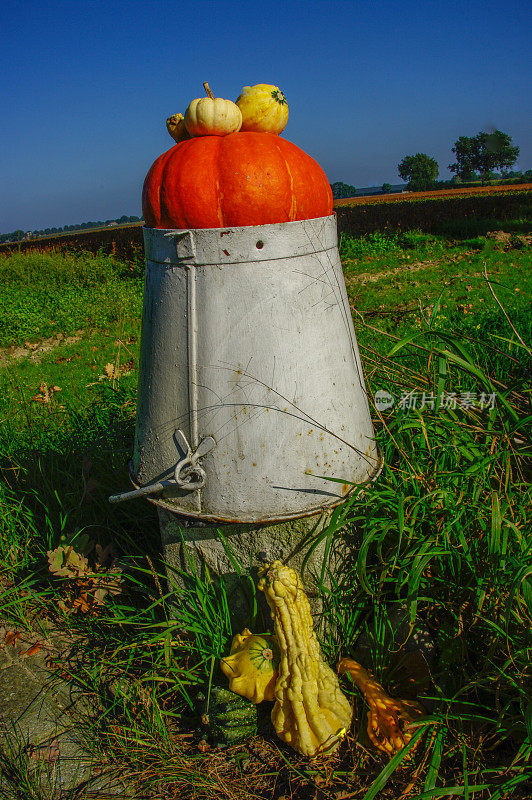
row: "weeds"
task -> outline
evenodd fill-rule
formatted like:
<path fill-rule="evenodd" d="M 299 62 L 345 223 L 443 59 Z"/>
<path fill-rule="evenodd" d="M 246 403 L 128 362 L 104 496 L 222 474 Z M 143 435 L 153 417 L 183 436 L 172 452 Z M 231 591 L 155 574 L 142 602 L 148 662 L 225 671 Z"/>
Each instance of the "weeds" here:
<path fill-rule="evenodd" d="M 395 234 L 387 234 L 376 231 L 377 232 L 367 234 L 358 238 L 342 235 L 340 239 L 340 243 L 339 247 L 341 258 L 346 259 L 363 258 L 364 256 L 391 252 L 399 249 L 399 237 Z"/>
<path fill-rule="evenodd" d="M 64 336 L 73 335 L 79 328 L 94 327 L 106 328 L 122 315 L 138 318 L 141 307 L 142 281 L 135 266 L 129 266 L 109 256 L 86 254 L 76 256 L 66 253 L 32 252 L 27 254 L 15 253 L 0 257 L 0 304 L 5 311 L 0 332 L 0 346 L 4 347 L 53 336 L 58 333 Z"/>

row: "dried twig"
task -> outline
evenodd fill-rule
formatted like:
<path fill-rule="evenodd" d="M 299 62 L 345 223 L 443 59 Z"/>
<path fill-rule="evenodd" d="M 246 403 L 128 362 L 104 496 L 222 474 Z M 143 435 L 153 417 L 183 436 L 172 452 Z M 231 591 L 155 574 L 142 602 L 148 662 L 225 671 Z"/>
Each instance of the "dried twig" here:
<path fill-rule="evenodd" d="M 528 347 L 516 329 L 502 304 L 496 295 L 492 287 L 492 284 L 488 276 L 486 265 L 484 261 L 484 267 L 483 274 L 493 297 L 501 309 L 504 315 L 514 334 L 515 334 L 519 341 L 528 353 L 528 354 L 532 356 L 532 349 Z"/>

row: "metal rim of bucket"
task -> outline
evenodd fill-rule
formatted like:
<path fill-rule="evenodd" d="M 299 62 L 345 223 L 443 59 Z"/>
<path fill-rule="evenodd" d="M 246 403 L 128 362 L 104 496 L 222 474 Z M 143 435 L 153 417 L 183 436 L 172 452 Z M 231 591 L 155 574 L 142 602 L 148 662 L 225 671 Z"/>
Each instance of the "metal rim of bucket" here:
<path fill-rule="evenodd" d="M 379 448 L 377 446 L 376 453 L 377 466 L 367 479 L 361 483 L 355 485 L 342 497 L 335 502 L 315 507 L 302 513 L 294 513 L 258 519 L 237 519 L 227 518 L 215 515 L 197 514 L 190 513 L 178 508 L 167 500 L 146 496 L 148 502 L 167 511 L 171 512 L 177 516 L 203 523 L 218 522 L 228 524 L 273 524 L 313 516 L 334 509 L 350 498 L 356 488 L 366 486 L 376 480 L 382 471 L 384 464 L 384 459 Z M 128 465 L 128 471 L 131 484 L 138 490 L 141 486 L 134 481 L 132 471 L 133 467 L 132 460 Z"/>

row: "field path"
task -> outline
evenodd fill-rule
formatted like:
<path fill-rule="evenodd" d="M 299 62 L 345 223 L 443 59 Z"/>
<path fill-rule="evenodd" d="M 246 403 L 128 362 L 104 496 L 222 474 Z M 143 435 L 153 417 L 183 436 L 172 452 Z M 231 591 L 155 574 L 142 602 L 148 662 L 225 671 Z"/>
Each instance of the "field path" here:
<path fill-rule="evenodd" d="M 11 361 L 16 361 L 28 357 L 33 361 L 38 362 L 43 355 L 50 352 L 60 345 L 71 345 L 77 343 L 82 337 L 84 331 L 80 329 L 72 336 L 64 337 L 61 335 L 48 338 L 36 343 L 25 342 L 23 347 L 15 345 L 5 348 L 0 348 L 0 364 L 6 364 Z"/>
<path fill-rule="evenodd" d="M 445 257 L 440 258 L 416 262 L 410 264 L 406 264 L 383 272 L 373 273 L 366 273 L 345 275 L 346 283 L 349 286 L 359 283 L 372 283 L 377 282 L 385 278 L 397 275 L 416 271 L 437 266 L 445 261 Z M 347 264 L 350 260 L 346 259 Z"/>

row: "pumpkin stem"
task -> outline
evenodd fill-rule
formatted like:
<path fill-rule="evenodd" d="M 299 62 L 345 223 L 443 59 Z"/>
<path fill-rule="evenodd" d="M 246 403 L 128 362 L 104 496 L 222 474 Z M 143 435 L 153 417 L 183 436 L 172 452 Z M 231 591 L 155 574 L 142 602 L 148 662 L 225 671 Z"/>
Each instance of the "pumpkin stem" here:
<path fill-rule="evenodd" d="M 203 85 L 206 93 L 210 99 L 215 99 L 214 96 L 214 95 L 209 86 L 208 82 L 204 82 Z"/>

